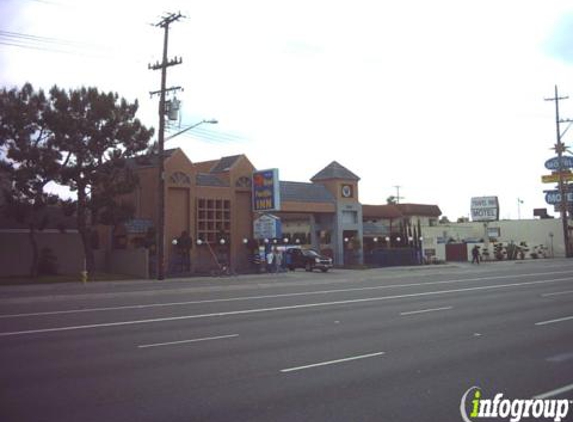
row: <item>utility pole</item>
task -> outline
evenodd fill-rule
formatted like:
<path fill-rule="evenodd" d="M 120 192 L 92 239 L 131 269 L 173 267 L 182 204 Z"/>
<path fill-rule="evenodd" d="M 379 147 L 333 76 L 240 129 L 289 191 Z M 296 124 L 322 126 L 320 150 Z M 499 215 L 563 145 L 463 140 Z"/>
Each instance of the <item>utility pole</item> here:
<path fill-rule="evenodd" d="M 400 199 L 404 199 L 404 197 L 401 197 L 400 194 L 400 185 L 396 185 L 393 187 L 395 187 L 397 192 L 396 197 L 396 204 L 398 204 L 400 203 Z"/>
<path fill-rule="evenodd" d="M 151 95 L 160 94 L 159 109 L 158 153 L 158 203 L 157 246 L 157 280 L 163 280 L 165 275 L 165 190 L 164 147 L 164 141 L 166 104 L 165 97 L 167 91 L 176 91 L 181 87 L 166 88 L 167 70 L 168 67 L 182 63 L 182 59 L 176 57 L 169 61 L 167 57 L 169 25 L 183 17 L 181 13 L 173 14 L 165 15 L 160 22 L 155 25 L 164 29 L 164 41 L 162 62 L 147 66 L 152 70 L 161 70 L 161 87 L 159 91 L 151 92 Z"/>
<path fill-rule="evenodd" d="M 573 121 L 569 119 L 560 120 L 559 111 L 559 101 L 570 98 L 566 96 L 559 97 L 558 93 L 558 88 L 555 84 L 555 90 L 554 97 L 545 99 L 545 101 L 555 101 L 556 131 L 556 137 L 557 141 L 554 147 L 558 157 L 559 162 L 558 173 L 559 171 L 558 188 L 561 196 L 560 207 L 559 206 L 561 215 L 566 257 L 570 257 L 571 253 L 569 243 L 569 237 L 567 211 L 567 187 L 564 180 L 563 174 L 565 169 L 561 158 L 566 149 L 565 145 L 561 142 L 562 135 L 560 129 L 560 123 Z"/>

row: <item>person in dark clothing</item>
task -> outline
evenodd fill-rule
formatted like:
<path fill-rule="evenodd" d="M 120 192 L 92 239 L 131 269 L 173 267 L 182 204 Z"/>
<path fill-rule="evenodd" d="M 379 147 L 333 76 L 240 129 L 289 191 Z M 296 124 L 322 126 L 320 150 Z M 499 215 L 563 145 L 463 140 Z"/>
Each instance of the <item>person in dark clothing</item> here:
<path fill-rule="evenodd" d="M 183 267 L 184 271 L 190 271 L 191 267 L 190 255 L 190 251 L 192 247 L 192 240 L 187 231 L 183 231 L 178 239 L 177 244 L 178 249 L 180 254 L 182 258 Z"/>
<path fill-rule="evenodd" d="M 480 264 L 480 253 L 479 248 L 476 244 L 472 250 L 472 264 L 477 263 L 475 264 Z"/>

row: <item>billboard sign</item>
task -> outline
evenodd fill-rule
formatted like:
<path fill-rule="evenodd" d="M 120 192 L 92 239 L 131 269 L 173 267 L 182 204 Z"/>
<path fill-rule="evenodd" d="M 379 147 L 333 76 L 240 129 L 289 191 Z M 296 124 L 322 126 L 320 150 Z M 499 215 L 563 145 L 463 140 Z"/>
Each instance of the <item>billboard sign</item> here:
<path fill-rule="evenodd" d="M 563 169 L 573 168 L 573 156 L 562 156 L 561 159 L 559 157 L 555 157 L 550 159 L 545 162 L 545 166 L 547 170 L 557 171 Z"/>
<path fill-rule="evenodd" d="M 278 173 L 278 169 L 270 169 L 253 172 L 253 209 L 255 212 L 280 211 L 280 183 Z"/>
<path fill-rule="evenodd" d="M 475 197 L 471 198 L 471 213 L 472 221 L 495 221 L 499 220 L 499 202 L 497 196 L 488 196 L 486 197 Z"/>

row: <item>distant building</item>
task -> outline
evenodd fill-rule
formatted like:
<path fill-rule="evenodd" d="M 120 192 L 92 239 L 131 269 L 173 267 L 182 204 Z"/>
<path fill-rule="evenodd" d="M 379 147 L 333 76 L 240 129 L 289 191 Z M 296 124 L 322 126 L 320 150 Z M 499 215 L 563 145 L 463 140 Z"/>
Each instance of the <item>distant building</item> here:
<path fill-rule="evenodd" d="M 429 227 L 424 230 L 424 248 L 427 253 L 439 260 L 452 261 L 466 261 L 471 260 L 470 250 L 477 244 L 485 258 L 495 260 L 495 254 L 496 244 L 505 248 L 509 245 L 519 246 L 523 251 L 523 259 L 565 257 L 565 250 L 562 223 L 561 219 L 522 219 L 520 220 L 504 220 L 488 222 L 466 222 L 442 224 L 438 226 Z"/>

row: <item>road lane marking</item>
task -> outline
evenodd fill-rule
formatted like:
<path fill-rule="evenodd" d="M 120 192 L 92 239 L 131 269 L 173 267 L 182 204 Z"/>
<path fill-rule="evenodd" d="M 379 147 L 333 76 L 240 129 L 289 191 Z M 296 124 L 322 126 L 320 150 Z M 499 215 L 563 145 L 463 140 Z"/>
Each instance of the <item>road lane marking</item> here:
<path fill-rule="evenodd" d="M 541 297 L 547 297 L 556 296 L 560 295 L 573 294 L 573 290 L 569 290 L 569 291 L 558 292 L 554 292 L 550 293 L 541 294 Z"/>
<path fill-rule="evenodd" d="M 573 390 L 573 384 L 569 384 L 560 388 L 541 394 L 534 396 L 533 399 L 544 399 L 552 397 L 558 396 L 566 392 Z"/>
<path fill-rule="evenodd" d="M 498 289 L 512 287 L 519 287 L 542 284 L 552 283 L 571 280 L 571 278 L 562 278 L 558 279 L 542 280 L 520 283 L 513 283 L 490 286 L 483 286 L 437 291 L 406 294 L 334 301 L 274 307 L 268 308 L 260 308 L 221 312 L 149 319 L 90 324 L 84 325 L 27 330 L 8 332 L 0 332 L 0 337 L 47 333 L 99 328 L 113 327 L 165 322 L 207 318 L 254 314 L 293 310 L 314 308 L 362 303 L 376 302 L 397 299 L 433 296 L 448 294 Z"/>
<path fill-rule="evenodd" d="M 573 360 L 573 352 L 568 352 L 570 353 L 563 353 L 546 358 L 546 361 L 554 363 L 560 363 L 565 362 L 569 360 Z"/>
<path fill-rule="evenodd" d="M 542 326 L 566 321 L 573 320 L 573 316 L 566 316 L 568 317 L 564 317 L 556 319 L 539 322 L 535 323 L 536 326 Z"/>
<path fill-rule="evenodd" d="M 269 299 L 304 296 L 321 295 L 340 293 L 353 292 L 412 287 L 429 286 L 491 280 L 511 278 L 515 278 L 517 275 L 508 275 L 504 276 L 482 277 L 477 278 L 446 280 L 432 282 L 399 284 L 341 289 L 336 289 L 304 292 L 288 293 L 272 295 L 247 296 L 221 299 L 210 299 L 190 301 L 131 305 L 67 310 L 12 314 L 0 315 L 0 319 L 39 316 L 62 315 L 67 314 L 110 311 L 123 310 L 133 310 L 164 307 L 231 302 Z M 570 271 L 553 271 L 555 272 L 537 273 L 518 275 L 518 277 L 525 277 L 542 276 L 560 274 L 570 274 Z"/>
<path fill-rule="evenodd" d="M 351 361 L 369 358 L 384 355 L 386 352 L 377 352 L 373 353 L 345 358 L 334 360 L 317 363 L 301 366 L 283 369 L 280 370 L 280 372 L 285 373 L 303 370 L 317 367 L 343 363 Z"/>
<path fill-rule="evenodd" d="M 402 312 L 401 311 L 400 316 L 404 316 L 421 314 L 446 310 L 450 310 L 454 308 L 451 306 L 448 307 L 437 308 L 429 309 L 418 310 L 412 311 Z"/>
<path fill-rule="evenodd" d="M 226 335 L 211 337 L 200 338 L 194 339 L 185 340 L 150 344 L 138 345 L 138 348 L 147 348 L 165 346 L 176 345 L 199 342 L 207 341 L 224 339 L 235 338 L 239 336 L 238 334 L 234 334 L 230 335 Z"/>

